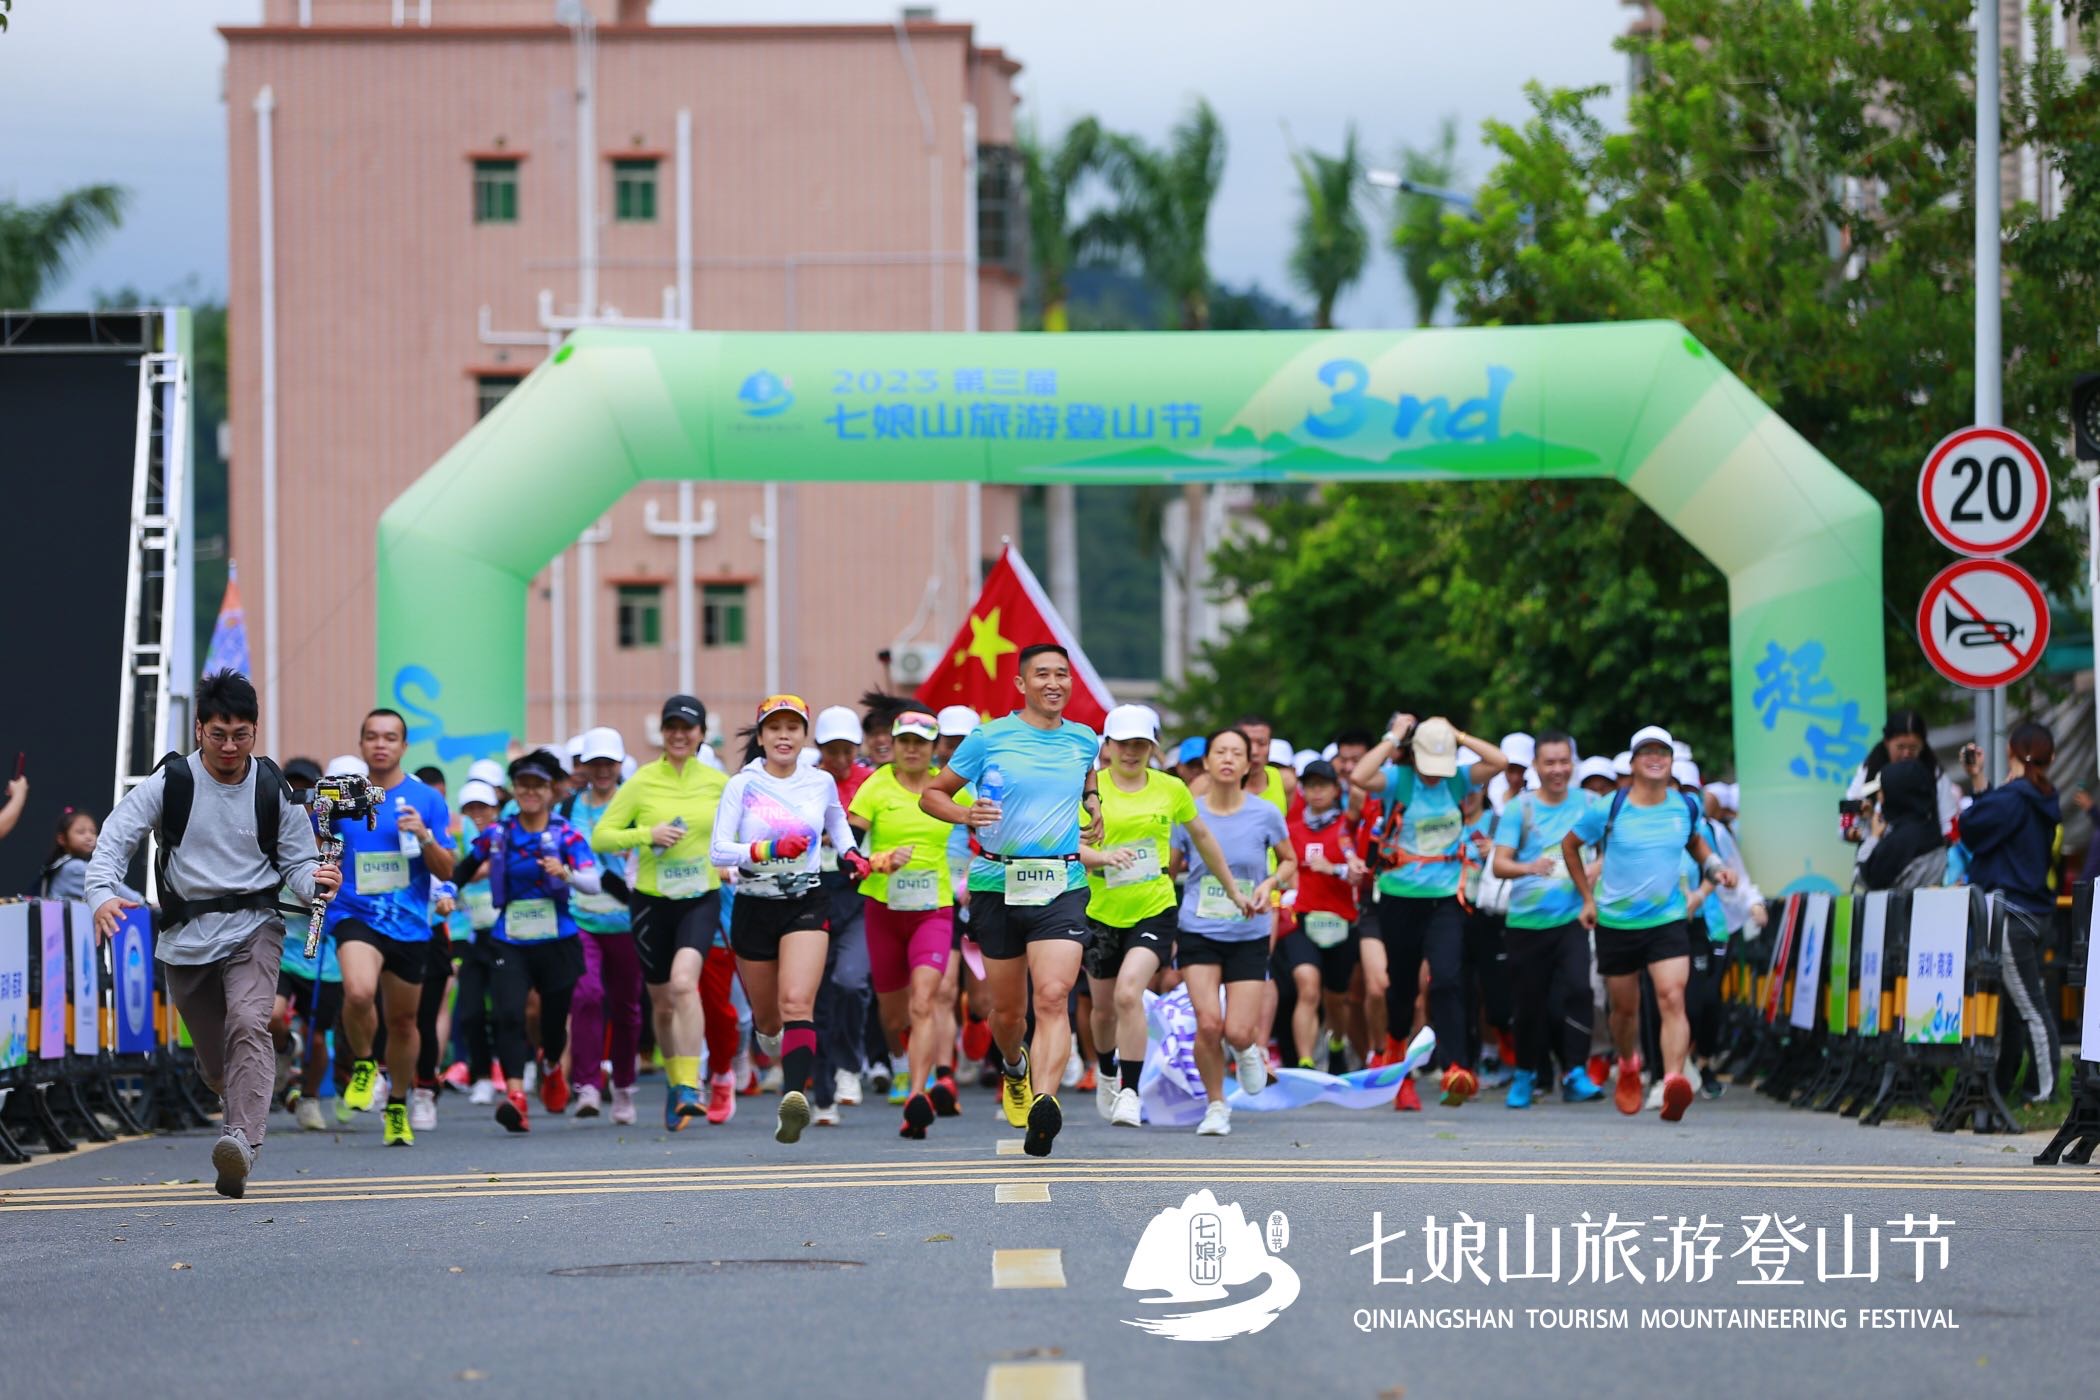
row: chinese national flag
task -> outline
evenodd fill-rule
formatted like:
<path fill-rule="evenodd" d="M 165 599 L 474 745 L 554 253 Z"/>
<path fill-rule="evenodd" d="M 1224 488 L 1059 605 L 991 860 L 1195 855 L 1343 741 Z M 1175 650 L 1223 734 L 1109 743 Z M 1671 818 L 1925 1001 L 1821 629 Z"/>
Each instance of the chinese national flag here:
<path fill-rule="evenodd" d="M 973 707 L 984 720 L 1002 717 L 1021 707 L 1017 684 L 1019 651 L 1036 643 L 1053 642 L 1063 646 L 1071 657 L 1075 683 L 1064 716 L 1099 731 L 1114 700 L 1019 552 L 1008 542 L 942 662 L 915 693 L 931 709 L 958 704 Z"/>

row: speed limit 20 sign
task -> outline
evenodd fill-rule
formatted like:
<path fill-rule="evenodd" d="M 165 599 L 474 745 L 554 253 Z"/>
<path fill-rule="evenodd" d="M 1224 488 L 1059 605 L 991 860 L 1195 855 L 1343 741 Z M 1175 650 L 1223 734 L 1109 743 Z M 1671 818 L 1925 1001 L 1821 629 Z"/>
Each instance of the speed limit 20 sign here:
<path fill-rule="evenodd" d="M 1918 505 L 1929 530 L 1951 550 L 1975 557 L 1998 557 L 2018 549 L 2036 534 L 2046 518 L 2051 498 L 2050 474 L 2038 450 L 2019 433 L 1996 426 L 1972 426 L 1948 435 L 1932 450 L 1919 476 Z"/>

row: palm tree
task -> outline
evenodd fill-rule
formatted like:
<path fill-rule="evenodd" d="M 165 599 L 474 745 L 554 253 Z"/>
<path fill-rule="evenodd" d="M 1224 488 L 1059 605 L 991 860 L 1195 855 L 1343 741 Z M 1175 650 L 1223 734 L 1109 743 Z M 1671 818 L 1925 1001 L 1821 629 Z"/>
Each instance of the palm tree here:
<path fill-rule="evenodd" d="M 43 204 L 25 205 L 0 200 L 0 308 L 32 309 L 51 282 L 66 270 L 76 256 L 119 224 L 128 196 L 122 186 L 96 185 L 73 190 Z"/>
<path fill-rule="evenodd" d="M 1444 204 L 1433 197 L 1404 193 L 1398 195 L 1393 240 L 1403 275 L 1412 295 L 1417 326 L 1429 326 L 1444 295 L 1445 281 L 1435 273 L 1435 265 L 1441 255 L 1440 241 Z M 1442 120 L 1436 144 L 1426 148 L 1403 148 L 1400 159 L 1401 173 L 1412 184 L 1448 189 L 1457 179 L 1457 119 L 1448 116 Z"/>
<path fill-rule="evenodd" d="M 1045 147 L 1032 127 L 1018 132 L 1016 143 L 1022 156 L 1029 239 L 1029 253 L 1041 303 L 1042 330 L 1063 333 L 1067 328 L 1067 278 L 1075 259 L 1075 233 L 1069 207 L 1080 183 L 1097 168 L 1103 135 L 1097 119 L 1086 117 L 1073 123 L 1053 147 Z"/>
<path fill-rule="evenodd" d="M 1368 258 L 1371 238 L 1359 203 L 1364 171 L 1354 124 L 1350 126 L 1339 158 L 1293 150 L 1292 159 L 1301 185 L 1301 203 L 1296 222 L 1296 241 L 1288 263 L 1294 282 L 1315 299 L 1315 328 L 1331 329 L 1334 304 L 1339 296 L 1362 277 Z"/>
<path fill-rule="evenodd" d="M 1211 280 L 1207 258 L 1207 221 L 1222 179 L 1226 150 L 1223 130 L 1209 104 L 1199 98 L 1187 116 L 1171 130 L 1166 147 L 1156 150 L 1133 136 L 1103 133 L 1100 168 L 1116 198 L 1115 205 L 1092 216 L 1077 230 L 1076 243 L 1081 253 L 1098 252 L 1131 260 L 1174 302 L 1182 330 L 1208 329 Z"/>
<path fill-rule="evenodd" d="M 1077 233 L 1081 252 L 1101 252 L 1135 261 L 1153 283 L 1171 298 L 1182 330 L 1209 329 L 1211 277 L 1207 259 L 1207 222 L 1223 176 L 1226 148 L 1223 130 L 1209 103 L 1199 97 L 1187 116 L 1170 131 L 1167 146 L 1158 150 L 1128 135 L 1106 134 L 1103 139 L 1102 170 L 1117 202 L 1090 218 Z M 1200 483 L 1188 483 L 1182 488 L 1186 527 L 1180 573 L 1183 613 L 1176 678 L 1185 678 L 1194 653 L 1196 632 L 1209 577 L 1205 523 L 1209 490 Z"/>

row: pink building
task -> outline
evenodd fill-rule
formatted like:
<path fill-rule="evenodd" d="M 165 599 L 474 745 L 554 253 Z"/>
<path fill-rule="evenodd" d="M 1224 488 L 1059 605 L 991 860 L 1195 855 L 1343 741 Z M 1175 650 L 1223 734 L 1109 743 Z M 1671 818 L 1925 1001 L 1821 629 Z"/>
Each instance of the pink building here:
<path fill-rule="evenodd" d="M 579 321 L 611 319 L 720 330 L 1009 330 L 1017 326 L 1023 223 L 1012 151 L 1016 62 L 973 42 L 971 27 L 911 15 L 894 26 L 695 27 L 650 25 L 647 0 L 564 0 L 557 23 L 555 0 L 265 0 L 261 26 L 227 28 L 232 555 L 240 562 L 271 747 L 323 758 L 349 748 L 374 691 L 374 528 L 380 513 Z M 604 722 L 645 748 L 660 701 L 686 675 L 728 728 L 738 727 L 772 679 L 820 704 L 847 702 L 901 668 L 948 640 L 972 598 L 972 541 L 988 556 L 1019 524 L 1012 488 L 703 484 L 639 487 L 539 577 L 529 620 L 529 732 L 549 741 Z M 765 610 L 782 608 L 780 653 L 767 655 Z M 769 502 L 779 550 L 771 578 L 763 543 Z M 680 570 L 679 522 L 689 521 L 690 570 Z M 681 648 L 680 606 L 692 608 L 690 657 Z"/>

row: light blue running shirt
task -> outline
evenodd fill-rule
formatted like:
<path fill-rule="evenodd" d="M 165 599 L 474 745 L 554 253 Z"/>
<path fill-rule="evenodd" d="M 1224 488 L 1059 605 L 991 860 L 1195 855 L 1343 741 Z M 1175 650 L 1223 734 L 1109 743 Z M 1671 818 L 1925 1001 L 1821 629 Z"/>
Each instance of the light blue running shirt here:
<path fill-rule="evenodd" d="M 1595 893 L 1600 927 L 1639 931 L 1687 918 L 1687 901 L 1682 881 L 1683 853 L 1695 827 L 1687 804 L 1674 789 L 1657 806 L 1637 806 L 1630 797 L 1621 805 L 1602 858 L 1602 869 Z M 1573 833 L 1587 846 L 1603 837 L 1612 802 L 1608 797 L 1593 804 L 1573 826 Z M 1703 817 L 1697 823 L 1698 833 L 1707 834 Z"/>
<path fill-rule="evenodd" d="M 1091 728 L 1068 719 L 1053 730 L 1037 729 L 1016 714 L 981 725 L 963 741 L 947 765 L 981 795 L 986 771 L 997 768 L 1005 781 L 1001 821 L 975 832 L 980 848 L 1008 858 L 1062 857 L 1079 851 L 1082 791 L 1099 751 L 1099 738 Z M 974 891 L 996 891 L 1005 888 L 1003 864 L 980 857 L 970 863 L 969 888 Z M 1083 866 L 1074 859 L 1066 863 L 1066 890 L 1085 889 L 1087 882 Z"/>
<path fill-rule="evenodd" d="M 1554 858 L 1558 873 L 1552 877 L 1524 876 L 1513 882 L 1506 924 L 1513 929 L 1539 930 L 1556 928 L 1579 919 L 1582 901 L 1560 858 L 1562 840 L 1595 801 L 1591 794 L 1572 788 L 1560 805 L 1549 805 L 1533 792 L 1508 800 L 1494 828 L 1494 845 L 1511 848 L 1518 862 L 1529 863 L 1544 855 Z"/>
<path fill-rule="evenodd" d="M 1382 771 L 1385 781 L 1383 795 L 1389 812 L 1395 805 L 1402 808 L 1399 848 L 1406 855 L 1429 858 L 1414 859 L 1379 874 L 1377 884 L 1383 897 L 1447 898 L 1457 893 L 1462 873 L 1460 846 L 1466 825 L 1460 805 L 1470 788 L 1469 765 L 1464 765 L 1448 779 L 1423 781 L 1412 767 L 1389 763 Z"/>

